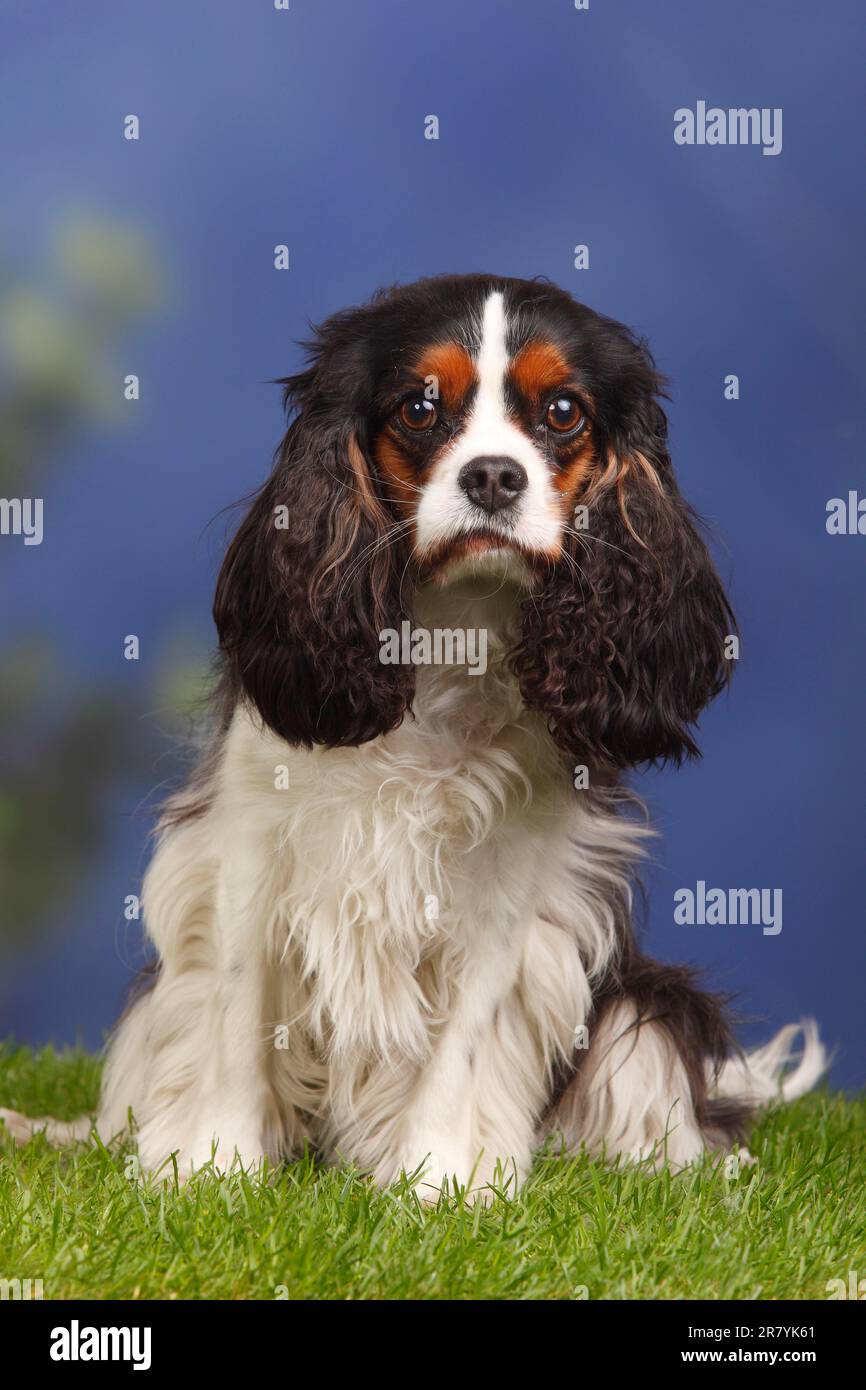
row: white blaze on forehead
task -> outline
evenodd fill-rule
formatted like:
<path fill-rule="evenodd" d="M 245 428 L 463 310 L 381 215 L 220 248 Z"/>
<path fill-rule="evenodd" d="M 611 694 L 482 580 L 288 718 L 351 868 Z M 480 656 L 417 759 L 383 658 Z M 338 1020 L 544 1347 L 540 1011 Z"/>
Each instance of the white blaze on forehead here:
<path fill-rule="evenodd" d="M 422 492 L 416 515 L 417 545 L 423 551 L 455 537 L 476 531 L 493 529 L 531 549 L 546 551 L 557 546 L 561 533 L 562 516 L 558 497 L 551 483 L 548 465 L 540 449 L 506 413 L 505 382 L 509 361 L 507 346 L 507 317 L 503 292 L 495 291 L 488 296 L 483 308 L 480 343 L 476 357 L 477 389 L 466 425 L 437 463 Z M 467 462 L 482 456 L 510 457 L 522 465 L 527 475 L 528 485 L 508 519 L 491 519 L 470 501 L 459 485 L 459 473 Z"/>
<path fill-rule="evenodd" d="M 490 424 L 505 416 L 505 375 L 508 367 L 507 338 L 507 325 L 503 293 L 495 292 L 488 297 L 483 310 L 481 340 L 476 362 L 478 377 L 478 385 L 473 414 L 473 424 L 483 417 Z"/>

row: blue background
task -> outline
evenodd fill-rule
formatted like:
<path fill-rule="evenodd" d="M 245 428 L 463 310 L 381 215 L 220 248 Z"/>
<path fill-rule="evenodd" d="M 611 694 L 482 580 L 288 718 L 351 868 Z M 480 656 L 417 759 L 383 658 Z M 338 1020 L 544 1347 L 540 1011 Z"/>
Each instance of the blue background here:
<path fill-rule="evenodd" d="M 383 284 L 447 270 L 549 276 L 586 302 L 645 333 L 671 385 L 672 450 L 684 492 L 708 521 L 742 627 L 742 654 L 733 688 L 703 719 L 703 763 L 637 779 L 661 833 L 650 870 L 649 950 L 662 958 L 703 963 L 718 987 L 738 993 L 750 1041 L 807 1012 L 816 1015 L 837 1054 L 834 1082 L 863 1084 L 864 537 L 826 534 L 826 501 L 865 486 L 863 462 L 863 11 L 855 0 L 789 3 L 597 0 L 583 13 L 568 0 L 375 0 L 293 0 L 286 14 L 265 0 L 78 1 L 3 5 L 0 144 L 6 247 L 35 247 L 57 210 L 85 202 L 144 228 L 170 269 L 169 307 L 118 344 L 110 374 L 139 373 L 143 394 L 130 429 L 86 429 L 43 483 L 47 537 L 40 548 L 0 538 L 5 640 L 32 629 L 48 634 L 71 684 L 85 673 L 123 690 L 142 680 L 181 617 L 206 652 L 214 576 L 229 524 L 217 514 L 264 478 L 282 427 L 278 389 L 266 383 L 297 368 L 307 325 Z M 104 804 L 105 839 L 77 894 L 3 966 L 0 1035 L 98 1044 L 117 1009 L 136 957 L 136 927 L 122 921 L 123 896 L 139 886 L 148 824 L 134 811 L 172 767 L 169 752 L 145 776 L 120 776 Z M 677 147 L 672 113 L 701 99 L 714 106 L 783 107 L 783 153 L 772 159 L 755 147 Z M 702 878 L 711 886 L 782 888 L 785 926 L 776 938 L 753 926 L 675 926 L 673 892 Z M 129 631 L 142 636 L 142 661 L 124 663 L 120 643 Z M 121 138 L 126 113 L 142 120 L 137 144 Z M 273 247 L 290 245 L 291 270 L 274 270 Z M 589 244 L 590 270 L 573 269 L 574 244 Z M 725 374 L 739 374 L 740 401 L 723 399 Z M 424 140 L 424 117 L 437 114 L 440 140 Z"/>

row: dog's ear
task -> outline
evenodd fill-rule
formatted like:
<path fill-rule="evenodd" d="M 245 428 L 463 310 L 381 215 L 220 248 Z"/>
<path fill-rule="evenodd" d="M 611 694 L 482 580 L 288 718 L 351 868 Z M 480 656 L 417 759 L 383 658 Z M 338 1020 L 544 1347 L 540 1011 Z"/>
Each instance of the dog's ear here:
<path fill-rule="evenodd" d="M 562 750 L 576 759 L 620 768 L 699 755 L 692 728 L 703 706 L 725 686 L 732 669 L 725 652 L 725 637 L 736 632 L 734 617 L 692 513 L 678 492 L 666 444 L 667 420 L 655 397 L 660 383 L 642 346 L 632 342 L 634 358 L 620 394 L 619 429 L 611 429 L 605 443 L 605 457 L 581 502 L 587 509 L 565 539 L 567 554 L 550 572 L 540 591 L 524 603 L 523 639 L 513 661 L 526 705 L 546 715 L 551 735 Z"/>
<path fill-rule="evenodd" d="M 405 568 L 399 528 L 380 497 L 366 447 L 365 420 L 347 414 L 345 398 L 331 403 L 318 387 L 319 371 L 314 369 L 289 380 L 286 395 L 301 407 L 278 452 L 273 473 L 248 512 L 228 550 L 217 583 L 214 618 L 235 691 L 247 698 L 269 728 L 292 744 L 338 746 L 358 745 L 400 725 L 414 692 L 414 668 L 380 662 L 380 632 L 398 628 L 405 617 L 400 591 Z"/>

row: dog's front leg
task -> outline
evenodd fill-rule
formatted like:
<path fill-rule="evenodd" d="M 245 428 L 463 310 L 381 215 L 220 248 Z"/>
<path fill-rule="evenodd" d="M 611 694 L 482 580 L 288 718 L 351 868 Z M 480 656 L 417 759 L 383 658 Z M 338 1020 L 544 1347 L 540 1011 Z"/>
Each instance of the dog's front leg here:
<path fill-rule="evenodd" d="M 153 992 L 139 1003 L 120 1032 L 109 1067 L 109 1099 L 124 1097 L 141 1051 L 146 1069 L 143 1103 L 137 1107 L 139 1154 L 145 1170 L 160 1169 L 173 1153 L 182 1177 L 212 1161 L 221 1171 L 239 1166 L 252 1172 L 264 1157 L 269 1094 L 266 1069 L 267 1041 L 263 1012 L 269 865 L 260 847 L 237 836 L 212 867 L 210 883 L 198 885 L 195 895 L 189 888 L 191 856 L 203 849 L 181 830 L 168 835 L 156 855 L 145 884 L 144 903 L 150 931 L 161 953 L 161 973 Z"/>
<path fill-rule="evenodd" d="M 484 1094 L 486 1080 L 483 1059 L 491 1050 L 498 1012 L 514 990 L 527 931 L 512 921 L 504 928 L 488 923 L 478 931 L 463 958 L 455 989 L 455 1003 L 411 1095 L 401 1130 L 400 1157 L 396 1172 L 379 1175 L 394 1178 L 402 1171 L 419 1174 L 416 1188 L 423 1199 L 435 1201 L 446 1182 L 480 1191 L 492 1178 L 497 1164 L 502 1166 L 506 1181 L 522 1178 L 530 1164 L 533 1132 L 532 1108 L 521 1104 L 517 1091 L 502 1099 Z"/>
<path fill-rule="evenodd" d="M 262 1021 L 262 964 L 256 953 L 248 961 L 234 963 L 220 970 L 215 981 L 213 1005 L 213 1031 L 198 1100 L 194 1134 L 180 1160 L 188 1170 L 212 1162 L 220 1172 L 240 1167 L 250 1173 L 258 1169 L 266 1153 L 264 1136 L 267 1101 L 263 1053 L 266 1045 Z"/>

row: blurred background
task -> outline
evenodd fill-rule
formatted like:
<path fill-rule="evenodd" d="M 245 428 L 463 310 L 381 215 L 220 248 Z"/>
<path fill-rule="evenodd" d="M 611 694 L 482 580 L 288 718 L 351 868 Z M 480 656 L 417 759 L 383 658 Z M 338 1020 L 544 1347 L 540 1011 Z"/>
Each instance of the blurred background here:
<path fill-rule="evenodd" d="M 44 499 L 43 544 L 0 534 L 0 1037 L 101 1045 L 142 956 L 139 923 L 124 904 L 139 890 L 154 806 L 181 769 L 180 743 L 207 682 L 214 573 L 238 513 L 230 508 L 264 479 L 283 426 L 275 378 L 297 369 L 308 324 L 386 284 L 446 270 L 549 276 L 585 302 L 646 334 L 671 385 L 672 448 L 684 492 L 707 520 L 743 629 L 734 688 L 703 719 L 704 762 L 687 770 L 636 778 L 661 833 L 649 871 L 648 949 L 664 959 L 697 961 L 737 1001 L 747 1041 L 809 1012 L 837 1050 L 832 1080 L 847 1088 L 864 1084 L 864 644 L 866 536 L 828 536 L 826 501 L 866 487 L 864 464 L 864 28 L 855 0 L 707 4 L 539 0 L 352 1 L 132 0 L 0 4 L 0 496 Z M 757 147 L 677 147 L 672 113 L 697 104 L 783 108 L 783 153 L 765 158 Z M 782 888 L 783 932 L 766 938 L 758 926 L 676 926 L 672 915 L 676 888 L 707 886 Z M 740 400 L 724 399 L 724 376 L 739 375 Z M 574 269 L 575 245 L 589 246 L 589 269 Z M 289 246 L 289 270 L 274 269 L 276 245 Z M 139 637 L 139 660 L 124 659 L 126 636 Z M 139 140 L 123 138 L 128 115 L 140 119 Z M 424 139 L 427 116 L 439 117 L 439 140 Z M 125 379 L 139 377 L 140 399 L 125 399 Z"/>

